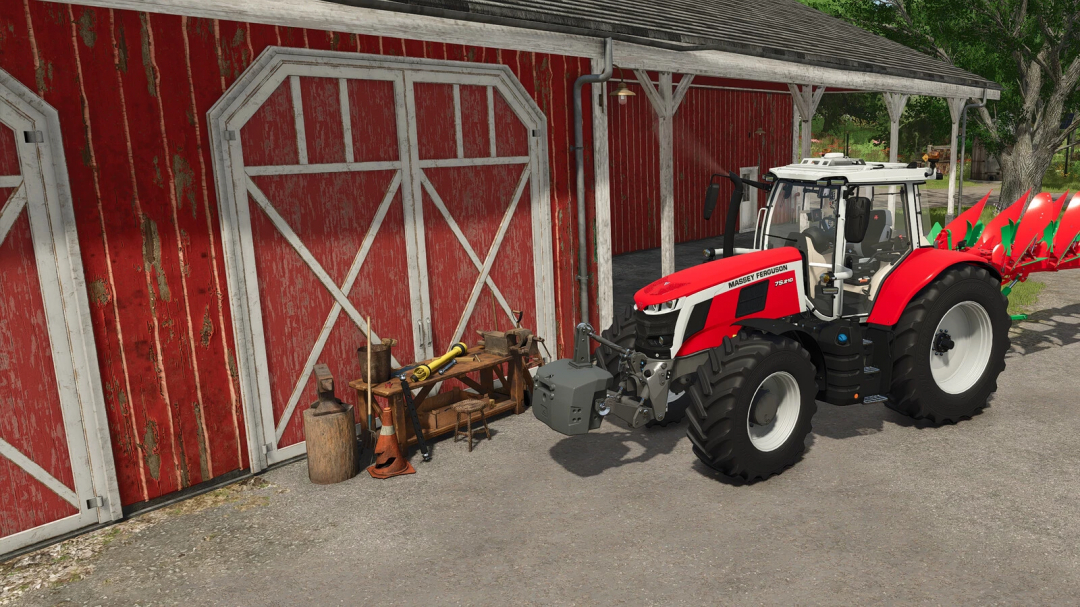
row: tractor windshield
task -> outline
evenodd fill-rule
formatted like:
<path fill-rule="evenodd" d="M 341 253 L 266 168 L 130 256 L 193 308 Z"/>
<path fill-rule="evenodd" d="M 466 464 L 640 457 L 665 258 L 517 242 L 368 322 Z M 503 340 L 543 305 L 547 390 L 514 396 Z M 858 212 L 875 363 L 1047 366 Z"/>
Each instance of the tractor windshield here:
<path fill-rule="evenodd" d="M 778 181 L 772 189 L 770 218 L 764 234 L 764 247 L 769 249 L 787 246 L 794 246 L 803 252 L 807 260 L 809 277 L 808 294 L 815 305 L 831 310 L 831 300 L 818 289 L 818 277 L 832 268 L 835 251 L 838 204 L 842 188 L 834 186 L 823 186 L 808 182 Z"/>
<path fill-rule="evenodd" d="M 830 253 L 835 242 L 836 214 L 841 188 L 837 187 L 821 186 L 806 182 L 790 182 L 780 181 L 772 189 L 770 222 L 765 233 L 765 248 L 771 249 L 786 246 L 798 246 L 807 236 L 807 232 L 813 236 L 819 252 L 824 254 L 822 247 L 827 248 Z"/>

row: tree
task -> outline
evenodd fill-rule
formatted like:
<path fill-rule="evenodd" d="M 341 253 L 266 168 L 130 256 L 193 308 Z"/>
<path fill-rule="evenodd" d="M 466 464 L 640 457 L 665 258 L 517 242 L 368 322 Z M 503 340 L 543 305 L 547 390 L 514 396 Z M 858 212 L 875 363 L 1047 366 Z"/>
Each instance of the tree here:
<path fill-rule="evenodd" d="M 1009 204 L 1027 190 L 1038 192 L 1055 153 L 1071 132 L 1080 127 L 1080 115 L 1062 128 L 1062 116 L 1080 108 L 1080 0 L 953 0 L 945 3 L 928 0 L 800 0 L 810 6 L 1001 84 L 1004 88 L 999 101 L 991 101 L 977 112 L 977 120 L 969 124 L 1001 162 L 1003 181 L 998 205 Z"/>

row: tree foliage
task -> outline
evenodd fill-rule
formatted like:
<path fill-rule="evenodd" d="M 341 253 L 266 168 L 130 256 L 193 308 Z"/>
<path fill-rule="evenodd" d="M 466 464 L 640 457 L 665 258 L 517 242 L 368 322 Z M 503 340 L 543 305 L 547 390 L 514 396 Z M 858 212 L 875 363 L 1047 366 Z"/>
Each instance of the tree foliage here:
<path fill-rule="evenodd" d="M 971 126 L 1001 160 L 1004 180 L 1002 198 L 1008 198 L 1030 188 L 1037 191 L 1055 150 L 1059 149 L 1069 133 L 1080 125 L 1080 0 L 952 0 L 946 3 L 927 0 L 800 0 L 810 6 L 1003 85 L 1000 99 L 979 110 Z M 1078 114 L 1063 131 L 1060 121 L 1071 112 Z M 906 113 L 918 110 L 910 105 Z M 949 121 L 946 108 L 943 119 Z"/>
<path fill-rule="evenodd" d="M 842 94 L 825 94 L 815 114 L 822 118 L 822 132 L 835 135 L 847 131 L 869 132 L 869 139 L 888 142 L 890 137 L 890 118 L 881 93 L 840 93 Z M 922 156 L 927 144 L 940 144 L 948 141 L 951 133 L 951 124 L 949 111 L 943 99 L 932 97 L 914 96 L 909 101 L 901 120 L 902 134 L 898 155 L 901 161 L 915 160 Z"/>

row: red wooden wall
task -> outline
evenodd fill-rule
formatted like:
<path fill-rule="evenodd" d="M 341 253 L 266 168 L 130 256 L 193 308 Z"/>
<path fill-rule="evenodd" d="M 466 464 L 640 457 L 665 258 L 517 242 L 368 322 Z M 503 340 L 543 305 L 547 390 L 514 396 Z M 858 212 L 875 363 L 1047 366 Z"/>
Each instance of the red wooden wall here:
<path fill-rule="evenodd" d="M 710 221 L 702 218 L 703 199 L 709 176 L 721 169 L 737 171 L 742 167 L 758 166 L 762 175 L 770 168 L 791 162 L 792 104 L 785 85 L 698 77 L 675 114 L 673 128 L 674 162 L 675 228 L 676 243 L 721 235 L 731 187 L 725 182 L 717 209 Z M 660 204 L 658 119 L 639 84 L 635 80 L 627 86 L 637 94 L 624 105 L 610 104 L 609 137 L 611 161 L 612 233 L 612 254 L 616 255 L 660 246 Z M 747 88 L 764 89 L 768 91 L 732 90 Z M 764 134 L 754 133 L 760 128 Z"/>
<path fill-rule="evenodd" d="M 559 321 L 558 352 L 566 352 L 576 318 L 576 213 L 573 206 L 572 119 L 571 91 L 575 77 L 590 70 L 589 60 L 579 58 L 77 6 L 25 0 L 0 2 L 0 66 L 58 109 L 63 136 L 122 501 L 126 505 L 158 497 L 248 465 L 217 210 L 205 116 L 212 105 L 267 45 L 504 64 L 510 67 L 547 116 L 557 314 Z M 589 103 L 585 103 L 586 137 L 590 132 Z"/>

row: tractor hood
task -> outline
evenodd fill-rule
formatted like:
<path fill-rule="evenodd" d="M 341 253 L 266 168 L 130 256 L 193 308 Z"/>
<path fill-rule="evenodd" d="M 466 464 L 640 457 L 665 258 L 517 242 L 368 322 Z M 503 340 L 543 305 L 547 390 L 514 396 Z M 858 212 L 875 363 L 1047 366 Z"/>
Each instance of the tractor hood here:
<path fill-rule="evenodd" d="M 773 267 L 802 260 L 802 254 L 793 246 L 747 253 L 702 264 L 668 275 L 644 287 L 635 294 L 635 303 L 638 309 L 643 309 L 647 306 L 659 304 L 685 297 L 728 281 L 735 281 L 739 279 L 755 280 L 754 275 Z"/>

